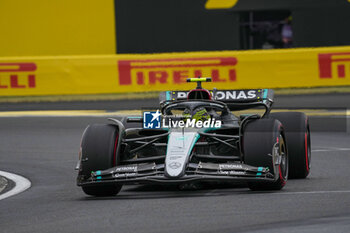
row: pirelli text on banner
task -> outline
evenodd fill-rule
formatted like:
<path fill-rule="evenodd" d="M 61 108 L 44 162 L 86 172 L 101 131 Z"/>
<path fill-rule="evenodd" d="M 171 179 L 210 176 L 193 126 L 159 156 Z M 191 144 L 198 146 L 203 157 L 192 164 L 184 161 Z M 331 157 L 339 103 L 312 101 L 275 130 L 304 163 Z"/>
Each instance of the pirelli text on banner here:
<path fill-rule="evenodd" d="M 35 73 L 33 72 L 37 70 L 37 67 L 35 63 L 34 63 L 28 62 L 30 63 L 0 63 L 0 89 L 14 89 L 35 88 L 36 86 Z"/>
<path fill-rule="evenodd" d="M 266 51 L 227 51 L 132 55 L 91 56 L 79 55 L 75 56 L 27 57 L 0 57 L 0 96 L 29 96 L 87 94 L 98 94 L 173 90 L 178 91 L 185 91 L 190 90 L 192 86 L 186 82 L 186 78 L 199 77 L 212 77 L 212 82 L 204 85 L 208 90 L 215 87 L 219 90 L 246 90 L 270 88 L 312 87 L 325 86 L 343 86 L 350 85 L 350 45 L 341 47 L 295 49 Z M 238 99 L 252 98 L 254 93 L 236 92 L 217 93 L 217 99 L 224 99 L 232 96 Z"/>
<path fill-rule="evenodd" d="M 176 84 L 185 83 L 187 78 L 207 75 L 211 76 L 214 82 L 236 82 L 236 66 L 238 61 L 236 57 L 205 57 L 203 58 L 186 58 L 164 59 L 152 59 L 118 60 L 119 79 L 119 85 L 131 85 L 135 83 L 139 85 L 160 83 L 161 84 Z"/>
<path fill-rule="evenodd" d="M 326 78 L 327 79 L 332 78 L 335 76 L 339 78 L 345 78 L 346 76 L 350 76 L 350 52 L 342 52 L 340 53 L 323 53 L 319 54 L 319 66 L 320 78 L 322 79 Z"/>

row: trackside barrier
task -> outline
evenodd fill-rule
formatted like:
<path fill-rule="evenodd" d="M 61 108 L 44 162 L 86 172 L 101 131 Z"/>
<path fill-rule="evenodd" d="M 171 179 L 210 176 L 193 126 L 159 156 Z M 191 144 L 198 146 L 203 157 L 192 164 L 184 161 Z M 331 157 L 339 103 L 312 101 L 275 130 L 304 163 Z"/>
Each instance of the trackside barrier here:
<path fill-rule="evenodd" d="M 22 96 L 111 93 L 117 93 L 188 89 L 193 88 L 193 84 L 186 83 L 186 78 L 199 76 L 206 77 L 211 76 L 214 82 L 204 84 L 208 88 L 216 87 L 220 89 L 270 88 L 305 87 L 350 85 L 350 46 L 341 47 L 297 49 L 249 51 L 199 52 L 140 55 L 117 55 L 34 57 L 0 57 L 0 96 Z"/>

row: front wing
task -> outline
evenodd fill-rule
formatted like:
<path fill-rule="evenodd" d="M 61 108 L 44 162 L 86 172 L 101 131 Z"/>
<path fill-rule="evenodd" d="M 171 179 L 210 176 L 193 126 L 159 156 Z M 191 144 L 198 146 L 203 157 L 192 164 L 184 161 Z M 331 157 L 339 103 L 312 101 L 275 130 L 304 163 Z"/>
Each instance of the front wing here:
<path fill-rule="evenodd" d="M 85 186 L 110 183 L 131 184 L 154 183 L 184 183 L 196 181 L 252 181 L 257 182 L 261 181 L 266 182 L 274 182 L 275 178 L 273 174 L 270 173 L 268 168 L 262 167 L 255 167 L 239 163 L 224 163 L 220 164 L 216 163 L 204 163 L 201 162 L 197 163 L 189 163 L 184 174 L 178 177 L 168 177 L 164 171 L 165 167 L 165 164 L 148 163 L 142 164 L 122 165 L 104 170 L 92 172 L 90 178 L 84 181 L 82 177 L 78 177 L 77 184 L 80 186 Z"/>

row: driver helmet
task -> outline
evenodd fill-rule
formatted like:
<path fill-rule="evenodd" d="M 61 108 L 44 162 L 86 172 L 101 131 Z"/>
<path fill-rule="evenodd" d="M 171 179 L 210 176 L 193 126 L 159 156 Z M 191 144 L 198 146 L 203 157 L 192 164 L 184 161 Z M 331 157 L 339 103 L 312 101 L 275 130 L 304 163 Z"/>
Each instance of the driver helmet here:
<path fill-rule="evenodd" d="M 191 118 L 196 120 L 197 121 L 205 121 L 211 118 L 210 115 L 207 110 L 203 107 L 200 107 L 196 109 L 193 111 L 192 117 L 189 109 L 185 109 L 183 115 L 184 117 L 188 119 Z"/>

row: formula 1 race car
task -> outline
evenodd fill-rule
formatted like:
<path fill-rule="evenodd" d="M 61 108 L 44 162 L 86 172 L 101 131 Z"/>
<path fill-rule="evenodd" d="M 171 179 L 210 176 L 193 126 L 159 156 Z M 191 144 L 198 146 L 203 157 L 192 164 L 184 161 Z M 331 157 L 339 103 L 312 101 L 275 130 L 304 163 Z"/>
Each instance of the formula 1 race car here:
<path fill-rule="evenodd" d="M 152 183 L 175 184 L 179 185 L 191 183 L 212 181 L 219 182 L 246 182 L 250 190 L 279 190 L 284 187 L 288 178 L 306 178 L 310 171 L 310 163 L 311 155 L 309 122 L 304 113 L 296 112 L 286 112 L 270 113 L 273 102 L 273 91 L 268 89 L 238 90 L 217 90 L 209 91 L 203 88 L 201 82 L 212 80 L 209 78 L 190 78 L 187 82 L 197 82 L 197 88 L 190 91 L 168 91 L 160 93 L 160 108 L 156 111 L 145 111 L 142 116 L 127 116 L 120 119 L 110 118 L 110 124 L 93 124 L 88 126 L 83 133 L 77 167 L 78 172 L 77 185 L 82 187 L 83 191 L 88 195 L 99 196 L 115 195 L 120 191 L 123 184 L 143 184 Z M 247 114 L 248 110 L 258 111 L 254 114 Z"/>

